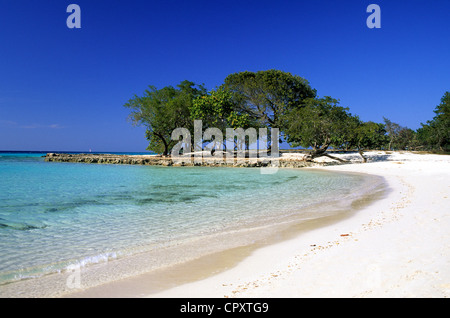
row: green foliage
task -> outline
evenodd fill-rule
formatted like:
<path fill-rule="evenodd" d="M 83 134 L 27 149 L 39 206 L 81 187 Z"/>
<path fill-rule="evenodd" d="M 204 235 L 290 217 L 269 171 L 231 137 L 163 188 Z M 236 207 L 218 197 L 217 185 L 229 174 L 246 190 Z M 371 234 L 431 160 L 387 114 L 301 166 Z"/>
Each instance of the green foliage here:
<path fill-rule="evenodd" d="M 227 128 L 247 128 L 250 124 L 251 120 L 249 115 L 245 113 L 240 113 L 231 93 L 224 89 L 218 89 L 216 90 L 212 90 L 209 94 L 200 96 L 195 99 L 190 107 L 190 115 L 193 120 L 202 120 L 205 127 L 216 127 L 224 131 Z"/>
<path fill-rule="evenodd" d="M 220 88 L 216 90 L 212 90 L 209 94 L 200 96 L 195 99 L 190 107 L 190 115 L 192 120 L 202 120 L 204 130 L 211 127 L 218 128 L 222 133 L 222 137 L 226 135 L 226 128 L 241 128 L 246 129 L 250 127 L 255 127 L 257 124 L 256 120 L 252 119 L 249 114 L 240 112 L 232 93 L 225 89 Z M 226 147 L 225 139 L 222 139 L 224 149 Z M 213 142 L 216 146 L 216 141 Z"/>
<path fill-rule="evenodd" d="M 251 118 L 255 119 L 262 125 L 272 128 L 278 128 L 282 131 L 285 127 L 285 122 L 284 117 L 290 110 L 301 107 L 305 99 L 316 97 L 316 91 L 310 87 L 308 81 L 298 76 L 278 70 L 266 70 L 268 71 L 250 72 L 248 71 L 236 73 L 229 75 L 225 78 L 223 86 L 232 93 L 240 113 L 246 113 Z"/>
<path fill-rule="evenodd" d="M 398 124 L 391 121 L 387 118 L 383 117 L 383 119 L 385 123 L 386 130 L 389 137 L 388 150 L 391 150 L 394 142 L 398 136 L 399 132 L 400 131 L 402 127 Z"/>
<path fill-rule="evenodd" d="M 422 128 L 419 128 L 417 132 L 419 142 L 427 149 L 438 149 L 441 151 L 450 151 L 450 92 L 446 92 L 441 99 L 441 103 L 435 107 L 434 113 L 436 114 L 434 118 L 426 123 L 427 124 L 422 124 Z"/>
<path fill-rule="evenodd" d="M 398 124 L 393 122 L 388 119 L 383 117 L 385 123 L 386 129 L 388 136 L 388 140 L 386 144 L 388 150 L 414 150 L 420 146 L 419 142 L 417 138 L 417 133 L 413 130 L 407 127 L 404 127 Z"/>
<path fill-rule="evenodd" d="M 357 149 L 361 155 L 364 149 L 387 149 L 391 150 L 438 149 L 442 151 L 450 151 L 450 92 L 445 93 L 436 109 L 434 118 L 426 122 L 417 132 L 384 118 L 384 124 L 372 122 L 363 122 L 358 117 L 349 113 L 349 109 L 341 106 L 337 100 L 330 97 L 318 98 L 315 89 L 311 88 L 307 80 L 296 75 L 278 70 L 268 70 L 255 72 L 244 71 L 228 75 L 220 87 L 207 93 L 204 87 L 185 80 L 175 87 L 168 86 L 161 89 L 151 86 L 145 91 L 142 97 L 136 96 L 123 105 L 131 110 L 129 117 L 134 125 L 142 125 L 147 128 L 146 136 L 149 141 L 148 149 L 167 155 L 176 142 L 171 140 L 171 134 L 174 129 L 181 127 L 189 129 L 193 133 L 194 119 L 202 120 L 204 129 L 212 127 L 220 129 L 225 136 L 226 128 L 278 128 L 291 146 L 296 147 L 312 148 L 314 156 L 324 155 L 328 147 L 350 150 Z"/>
<path fill-rule="evenodd" d="M 196 86 L 193 82 L 187 81 L 182 81 L 176 88 L 169 86 L 159 89 L 153 86 L 149 86 L 142 97 L 136 96 L 123 106 L 132 109 L 129 118 L 134 125 L 142 125 L 146 127 L 146 136 L 150 143 L 147 149 L 159 153 L 167 155 L 176 142 L 171 140 L 171 133 L 175 128 L 184 127 L 193 130 L 193 123 L 190 119 L 190 108 L 194 99 L 205 94 L 207 90 L 202 86 Z"/>
<path fill-rule="evenodd" d="M 417 134 L 415 131 L 411 129 L 406 127 L 402 127 L 398 133 L 395 144 L 394 143 L 394 148 L 400 150 L 414 150 L 419 146 L 419 142 L 417 138 Z"/>
<path fill-rule="evenodd" d="M 291 110 L 287 116 L 287 128 L 285 132 L 287 136 L 287 141 L 294 147 L 301 146 L 307 148 L 311 147 L 315 150 L 320 149 L 325 150 L 331 146 L 339 147 L 343 145 L 347 139 L 348 128 L 350 124 L 350 120 L 351 116 L 348 112 L 348 108 L 338 106 L 338 100 L 328 97 L 322 98 L 309 98 L 304 101 L 304 106 Z"/>
<path fill-rule="evenodd" d="M 349 148 L 356 148 L 357 150 L 372 149 L 381 149 L 388 141 L 388 137 L 386 134 L 385 126 L 384 124 L 372 122 L 373 121 L 365 122 L 361 121 L 356 115 L 353 119 L 353 128 L 350 132 L 349 144 Z"/>

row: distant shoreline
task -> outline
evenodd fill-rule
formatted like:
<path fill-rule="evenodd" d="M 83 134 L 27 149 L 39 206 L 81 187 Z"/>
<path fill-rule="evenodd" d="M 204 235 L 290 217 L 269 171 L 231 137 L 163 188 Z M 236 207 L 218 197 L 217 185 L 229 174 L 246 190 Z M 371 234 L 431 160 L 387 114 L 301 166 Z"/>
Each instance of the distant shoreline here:
<path fill-rule="evenodd" d="M 103 154 L 78 154 L 56 153 L 48 153 L 45 158 L 45 161 L 50 162 L 68 162 L 77 163 L 100 164 L 118 164 L 141 165 L 172 166 L 221 166 L 244 167 L 265 167 L 272 166 L 273 160 L 277 160 L 277 166 L 280 167 L 299 168 L 304 167 L 310 167 L 318 165 L 323 165 L 323 163 L 306 162 L 306 161 L 295 158 L 264 159 L 256 158 L 252 159 L 248 158 L 235 158 L 232 163 L 225 160 L 219 161 L 212 158 L 203 158 L 201 164 L 192 159 L 190 162 L 177 163 L 170 157 L 165 157 L 158 155 L 125 155 Z"/>
<path fill-rule="evenodd" d="M 344 151 L 340 150 L 330 151 L 335 158 L 344 158 L 347 162 L 342 162 L 329 158 L 325 156 L 316 158 L 312 161 L 305 161 L 304 156 L 307 150 L 282 150 L 278 158 L 234 158 L 233 162 L 228 162 L 223 155 L 224 160 L 217 159 L 210 157 L 203 157 L 201 162 L 197 162 L 192 154 L 191 160 L 186 162 L 178 163 L 169 156 L 164 156 L 157 154 L 119 153 L 80 153 L 62 152 L 46 153 L 45 158 L 45 162 L 65 162 L 95 164 L 117 164 L 140 165 L 169 166 L 208 166 L 253 167 L 271 167 L 275 161 L 277 167 L 284 168 L 294 168 L 317 167 L 358 163 L 362 163 L 362 157 L 355 151 Z M 388 160 L 389 154 L 404 153 L 427 155 L 431 153 L 427 152 L 414 152 L 400 151 L 402 152 L 376 150 L 364 152 L 370 162 Z"/>
<path fill-rule="evenodd" d="M 45 155 L 49 153 L 64 154 L 105 154 L 126 155 L 158 155 L 152 152 L 118 152 L 98 151 L 94 152 L 84 151 L 52 151 L 30 150 L 0 150 L 0 153 L 10 153 L 15 154 L 13 153 L 24 154 L 41 154 Z"/>

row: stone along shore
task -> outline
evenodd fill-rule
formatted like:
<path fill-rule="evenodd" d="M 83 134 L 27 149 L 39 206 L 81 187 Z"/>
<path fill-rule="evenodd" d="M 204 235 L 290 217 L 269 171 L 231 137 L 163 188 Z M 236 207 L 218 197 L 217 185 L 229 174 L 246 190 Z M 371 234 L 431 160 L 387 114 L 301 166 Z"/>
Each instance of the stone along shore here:
<path fill-rule="evenodd" d="M 102 164 L 118 164 L 141 165 L 172 166 L 219 166 L 242 167 L 264 167 L 277 166 L 271 162 L 274 160 L 278 160 L 278 167 L 297 168 L 316 166 L 322 166 L 324 163 L 307 162 L 303 160 L 290 158 L 266 159 L 253 159 L 245 158 L 237 161 L 236 157 L 233 163 L 230 162 L 213 160 L 204 158 L 201 163 L 195 162 L 175 163 L 171 157 L 165 157 L 158 155 L 125 155 L 103 154 L 77 154 L 55 153 L 48 153 L 45 158 L 45 161 L 50 162 L 64 162 Z"/>

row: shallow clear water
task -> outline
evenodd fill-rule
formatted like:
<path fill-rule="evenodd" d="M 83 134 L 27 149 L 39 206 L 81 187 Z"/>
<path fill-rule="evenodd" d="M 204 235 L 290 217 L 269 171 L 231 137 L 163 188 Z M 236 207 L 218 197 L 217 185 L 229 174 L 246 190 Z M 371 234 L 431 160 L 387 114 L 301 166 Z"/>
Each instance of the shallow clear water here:
<path fill-rule="evenodd" d="M 63 270 L 72 264 L 86 265 L 166 245 L 201 235 L 215 233 L 246 224 L 267 220 L 273 222 L 282 216 L 305 213 L 312 204 L 352 196 L 365 180 L 363 176 L 294 169 L 280 169 L 274 174 L 261 174 L 258 168 L 165 167 L 151 166 L 83 164 L 75 163 L 45 163 L 42 154 L 12 154 L 0 153 L 0 285 L 12 281 Z"/>

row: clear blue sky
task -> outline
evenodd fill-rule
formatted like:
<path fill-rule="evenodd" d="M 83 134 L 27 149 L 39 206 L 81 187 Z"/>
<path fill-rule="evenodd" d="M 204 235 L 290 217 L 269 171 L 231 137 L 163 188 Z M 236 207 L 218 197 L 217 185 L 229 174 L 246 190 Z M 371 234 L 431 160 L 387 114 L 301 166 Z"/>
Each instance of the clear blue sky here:
<path fill-rule="evenodd" d="M 149 84 L 161 87 L 177 84 L 185 79 L 204 84 L 209 90 L 220 84 L 227 75 L 235 72 L 280 69 L 306 78 L 321 96 L 328 95 L 338 99 L 364 120 L 382 122 L 382 116 L 414 129 L 433 117 L 433 111 L 445 91 L 450 90 L 450 0 L 354 0 L 274 1 L 252 0 L 159 1 L 79 0 L 0 0 L 0 150 L 143 151 L 147 145 L 143 128 L 134 128 L 126 119 L 129 111 L 122 106 L 136 94 L 140 96 Z M 66 27 L 67 7 L 71 2 L 81 6 L 81 29 L 70 29 Z M 381 7 L 381 29 L 370 29 L 366 26 L 367 6 L 373 2 Z"/>

